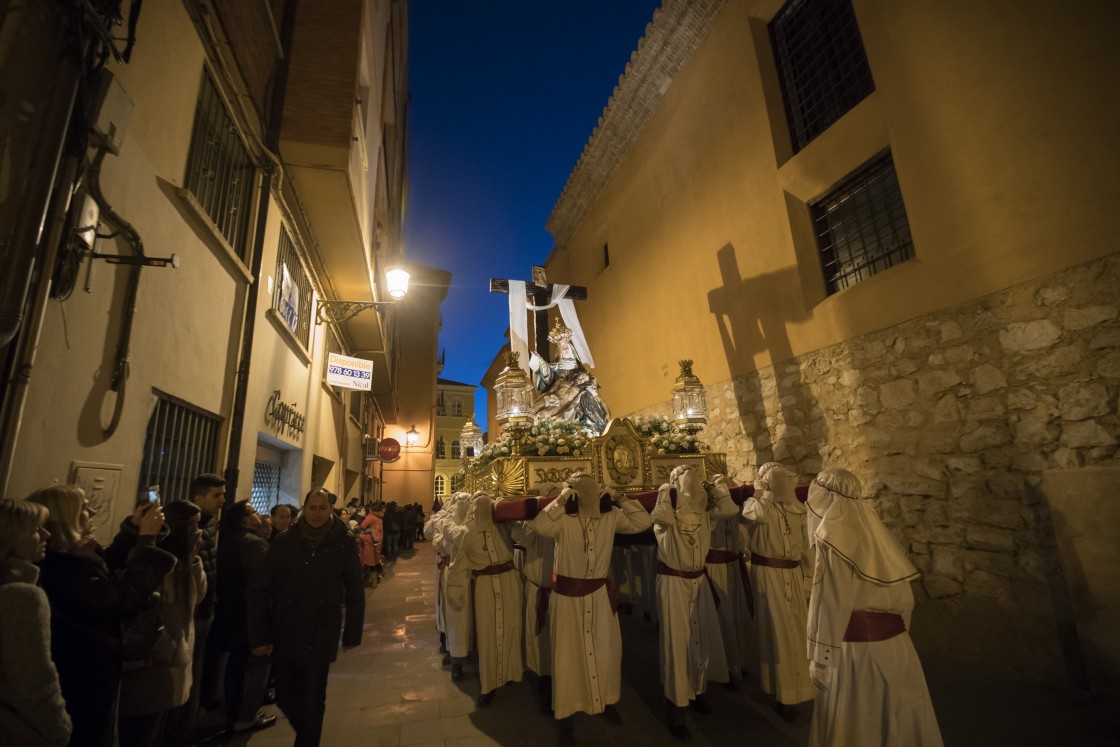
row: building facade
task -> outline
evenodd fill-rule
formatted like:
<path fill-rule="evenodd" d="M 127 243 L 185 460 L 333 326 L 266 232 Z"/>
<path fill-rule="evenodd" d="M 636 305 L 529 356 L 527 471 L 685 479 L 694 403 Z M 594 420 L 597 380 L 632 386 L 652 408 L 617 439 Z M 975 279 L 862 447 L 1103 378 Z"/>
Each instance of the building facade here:
<path fill-rule="evenodd" d="M 109 57 L 100 73 L 76 54 L 80 89 L 103 92 L 87 122 L 75 117 L 69 141 L 89 126 L 89 148 L 66 148 L 52 194 L 57 234 L 45 232 L 37 244 L 23 321 L 4 348 L 4 494 L 19 497 L 53 480 L 81 483 L 95 496 L 102 540 L 109 537 L 148 485 L 159 485 L 165 501 L 185 498 L 188 482 L 201 471 L 225 474 L 236 499 L 252 498 L 260 511 L 278 502 L 299 503 L 308 489 L 323 486 L 343 498 L 377 499 L 381 473 L 373 458 L 380 440 L 398 430 L 398 418 L 432 407 L 435 375 L 400 385 L 437 345 L 438 309 L 449 281 L 448 273 L 423 267 L 408 268 L 427 281 L 399 302 L 391 302 L 384 271 L 394 265 L 408 266 L 400 231 L 407 198 L 407 3 L 364 0 L 154 0 L 144 4 L 135 31 L 138 41 L 128 60 Z M 60 30 L 77 23 L 82 3 L 22 3 L 31 11 L 6 15 L 3 23 L 38 24 L 36 33 L 69 38 Z M 369 393 L 327 384 L 330 353 L 367 360 Z M 93 255 L 176 258 L 175 266 L 126 266 Z M 2 79 L 10 83 L 27 72 L 7 54 Z M 44 111 L 68 92 L 51 87 Z M 54 208 L 74 187 L 71 210 Z M 90 29 L 108 20 L 87 16 L 82 21 Z M 368 304 L 361 312 L 338 301 Z M 8 40 L 33 32 L 14 28 Z"/>
<path fill-rule="evenodd" d="M 1115 186 L 1120 105 L 1107 73 L 1120 63 L 1111 32 L 1120 26 L 1117 5 L 1083 2 L 1057 16 L 1045 1 L 1000 4 L 797 0 L 668 1 L 655 14 L 547 222 L 556 244 L 547 264 L 548 278 L 589 288 L 578 313 L 596 359 L 600 391 L 616 416 L 669 413 L 678 360 L 688 358 L 706 386 L 711 419 L 702 435 L 714 450 L 726 452 L 732 477 L 746 483 L 764 461 L 781 460 L 806 481 L 825 466 L 851 469 L 922 571 L 913 634 L 918 645 L 1014 668 L 1040 678 L 1114 690 L 1120 681 L 1119 600 L 1103 553 L 1120 539 L 1098 514 L 1120 480 L 1117 454 L 1120 353 L 1120 255 L 1107 218 Z"/>
<path fill-rule="evenodd" d="M 463 476 L 459 473 L 464 464 L 464 458 L 474 454 L 467 454 L 460 440 L 461 431 L 465 424 L 475 419 L 474 399 L 477 386 L 440 378 L 437 382 L 436 417 L 436 456 L 432 495 L 444 500 L 453 493 L 463 488 Z"/>

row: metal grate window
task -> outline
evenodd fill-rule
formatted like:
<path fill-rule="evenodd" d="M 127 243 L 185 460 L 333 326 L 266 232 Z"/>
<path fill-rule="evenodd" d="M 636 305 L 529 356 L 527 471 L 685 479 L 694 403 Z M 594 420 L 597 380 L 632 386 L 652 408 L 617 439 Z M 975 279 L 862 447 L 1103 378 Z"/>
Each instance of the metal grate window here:
<path fill-rule="evenodd" d="M 363 413 L 363 403 L 365 398 L 362 391 L 351 391 L 349 410 L 349 414 L 360 426 L 364 426 L 362 417 Z"/>
<path fill-rule="evenodd" d="M 157 399 L 156 406 L 149 420 L 140 473 L 139 494 L 152 485 L 159 485 L 163 503 L 189 499 L 189 483 L 200 474 L 213 472 L 216 460 L 218 435 L 221 421 L 219 417 L 164 393 L 154 390 Z"/>
<path fill-rule="evenodd" d="M 305 348 L 309 347 L 311 322 L 312 290 L 310 281 L 300 262 L 296 248 L 287 229 L 282 226 L 277 256 L 276 280 L 274 284 L 273 307 L 281 317 L 292 333 Z"/>
<path fill-rule="evenodd" d="M 258 513 L 267 515 L 278 502 L 279 496 L 279 486 L 281 467 L 277 465 L 260 462 L 255 462 L 251 492 L 251 503 Z"/>
<path fill-rule="evenodd" d="M 250 243 L 248 233 L 256 169 L 230 115 L 208 71 L 204 70 L 195 116 L 184 185 L 193 195 L 241 260 L 249 265 Z"/>
<path fill-rule="evenodd" d="M 887 152 L 873 159 L 844 180 L 839 186 L 810 206 L 813 224 L 827 287 L 830 294 L 851 286 L 877 273 L 914 257 L 915 253 L 907 217 L 891 154 Z"/>
<path fill-rule="evenodd" d="M 784 100 L 794 151 L 799 151 L 873 91 L 874 85 L 851 0 L 789 0 L 770 22 L 769 28 Z"/>

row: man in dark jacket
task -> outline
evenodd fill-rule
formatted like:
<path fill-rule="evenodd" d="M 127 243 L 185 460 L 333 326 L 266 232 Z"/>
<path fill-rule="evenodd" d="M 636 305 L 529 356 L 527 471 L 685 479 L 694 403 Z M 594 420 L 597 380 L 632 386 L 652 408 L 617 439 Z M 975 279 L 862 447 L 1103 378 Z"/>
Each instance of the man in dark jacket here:
<path fill-rule="evenodd" d="M 269 549 L 261 572 L 251 583 L 249 594 L 249 637 L 252 653 L 258 656 L 272 655 L 278 702 L 297 734 L 295 747 L 318 747 L 324 714 L 329 665 L 336 659 L 340 628 L 344 652 L 361 644 L 365 600 L 356 540 L 333 514 L 327 490 L 313 489 L 306 495 L 302 513 L 292 529 L 276 537 Z M 345 605 L 345 625 L 343 629 L 343 605 Z"/>

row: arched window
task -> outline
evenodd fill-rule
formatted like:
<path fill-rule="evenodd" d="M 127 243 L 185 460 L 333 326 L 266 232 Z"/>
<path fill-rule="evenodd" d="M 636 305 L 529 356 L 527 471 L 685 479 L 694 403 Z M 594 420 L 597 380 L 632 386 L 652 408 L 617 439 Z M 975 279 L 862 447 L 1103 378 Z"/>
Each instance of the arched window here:
<path fill-rule="evenodd" d="M 461 448 L 459 440 L 453 440 L 451 447 L 451 459 L 461 459 Z"/>
<path fill-rule="evenodd" d="M 463 416 L 463 403 L 462 398 L 456 397 L 451 400 L 451 415 L 457 417 Z"/>
<path fill-rule="evenodd" d="M 445 443 L 442 436 L 437 439 L 435 447 L 435 455 L 437 459 L 445 459 Z"/>
<path fill-rule="evenodd" d="M 452 475 L 450 483 L 452 492 L 458 492 L 462 490 L 464 482 L 464 477 L 461 475 L 455 474 L 457 475 Z"/>
<path fill-rule="evenodd" d="M 435 475 L 434 489 L 435 495 L 441 497 L 445 495 L 445 479 L 443 475 Z"/>

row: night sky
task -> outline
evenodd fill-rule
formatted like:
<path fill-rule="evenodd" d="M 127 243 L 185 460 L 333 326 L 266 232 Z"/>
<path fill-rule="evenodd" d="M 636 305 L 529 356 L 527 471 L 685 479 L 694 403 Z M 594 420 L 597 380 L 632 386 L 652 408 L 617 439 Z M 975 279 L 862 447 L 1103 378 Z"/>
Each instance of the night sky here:
<path fill-rule="evenodd" d="M 443 378 L 477 385 L 504 340 L 508 319 L 507 296 L 489 293 L 489 277 L 530 280 L 531 265 L 544 263 L 554 243 L 544 225 L 660 0 L 567 0 L 551 3 L 516 0 L 482 0 L 472 3 L 417 0 L 409 3 L 410 46 L 409 203 L 405 226 L 406 255 L 410 261 L 452 271 L 452 286 L 442 306 L 443 326 L 439 346 L 447 351 Z M 481 388 L 475 402 L 478 413 L 485 413 L 485 393 Z M 485 414 L 475 417 L 485 430 Z"/>

